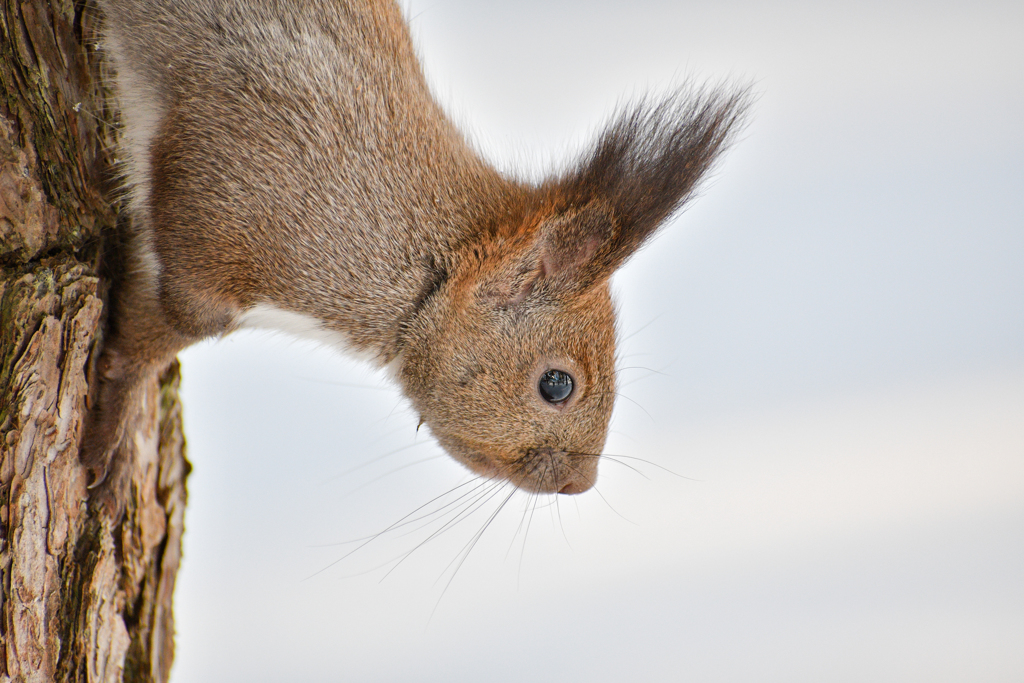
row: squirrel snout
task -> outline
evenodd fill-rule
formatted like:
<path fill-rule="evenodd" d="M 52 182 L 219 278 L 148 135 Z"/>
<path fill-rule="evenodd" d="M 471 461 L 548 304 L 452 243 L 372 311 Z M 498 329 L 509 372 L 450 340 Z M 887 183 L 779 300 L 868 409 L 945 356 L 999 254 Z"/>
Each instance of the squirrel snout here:
<path fill-rule="evenodd" d="M 597 476 L 598 455 L 576 454 L 546 447 L 528 450 L 528 459 L 533 465 L 519 486 L 541 492 L 561 493 L 569 495 L 582 493 L 593 487 Z"/>

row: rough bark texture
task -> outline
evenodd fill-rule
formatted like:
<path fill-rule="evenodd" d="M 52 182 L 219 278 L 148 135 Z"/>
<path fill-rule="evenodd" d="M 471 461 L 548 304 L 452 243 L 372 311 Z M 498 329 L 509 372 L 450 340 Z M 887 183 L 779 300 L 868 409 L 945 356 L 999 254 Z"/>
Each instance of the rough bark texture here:
<path fill-rule="evenodd" d="M 179 561 L 188 469 L 181 430 L 177 366 L 149 388 L 144 418 L 132 435 L 136 461 L 125 519 L 113 526 L 87 505 L 86 475 L 77 458 L 86 408 L 93 363 L 101 342 L 106 284 L 99 267 L 104 241 L 115 242 L 116 209 L 108 201 L 116 128 L 101 84 L 95 10 L 67 0 L 0 0 L 0 473 L 0 681 L 166 681 L 173 657 L 172 595 Z"/>

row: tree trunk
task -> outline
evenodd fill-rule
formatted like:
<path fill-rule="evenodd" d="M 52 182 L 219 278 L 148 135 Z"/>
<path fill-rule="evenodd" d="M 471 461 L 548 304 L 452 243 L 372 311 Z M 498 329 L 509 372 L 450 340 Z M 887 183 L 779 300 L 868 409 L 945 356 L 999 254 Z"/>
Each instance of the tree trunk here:
<path fill-rule="evenodd" d="M 87 506 L 86 474 L 77 458 L 94 360 L 101 342 L 107 285 L 100 267 L 102 255 L 116 255 L 116 209 L 108 201 L 117 131 L 115 113 L 102 86 L 95 10 L 69 0 L 0 0 L 0 401 L 0 681 L 166 681 L 173 657 L 172 596 L 180 555 L 188 464 L 184 456 L 176 365 L 147 391 L 144 419 L 133 436 L 135 466 L 124 520 L 114 525 Z"/>

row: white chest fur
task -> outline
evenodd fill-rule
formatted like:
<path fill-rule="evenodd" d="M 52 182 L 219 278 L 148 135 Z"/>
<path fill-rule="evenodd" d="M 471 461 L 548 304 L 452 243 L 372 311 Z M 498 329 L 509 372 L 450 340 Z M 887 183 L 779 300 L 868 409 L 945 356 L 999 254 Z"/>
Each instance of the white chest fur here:
<path fill-rule="evenodd" d="M 354 349 L 345 333 L 329 328 L 318 318 L 280 308 L 272 304 L 260 303 L 242 312 L 236 320 L 237 329 L 256 329 L 281 332 L 303 339 L 307 339 L 323 344 L 352 357 L 377 365 L 374 355 L 370 352 Z"/>

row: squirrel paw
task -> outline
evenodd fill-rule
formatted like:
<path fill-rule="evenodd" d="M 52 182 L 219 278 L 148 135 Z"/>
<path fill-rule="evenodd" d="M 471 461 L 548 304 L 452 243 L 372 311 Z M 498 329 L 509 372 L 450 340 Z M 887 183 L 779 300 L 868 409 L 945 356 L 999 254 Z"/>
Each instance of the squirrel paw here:
<path fill-rule="evenodd" d="M 88 483 L 90 506 L 96 506 L 115 520 L 121 516 L 131 472 L 132 449 L 123 447 L 135 387 L 135 383 L 120 373 L 111 372 L 111 354 L 105 353 L 99 364 L 99 384 L 96 403 L 88 413 L 78 458 L 89 474 Z"/>

